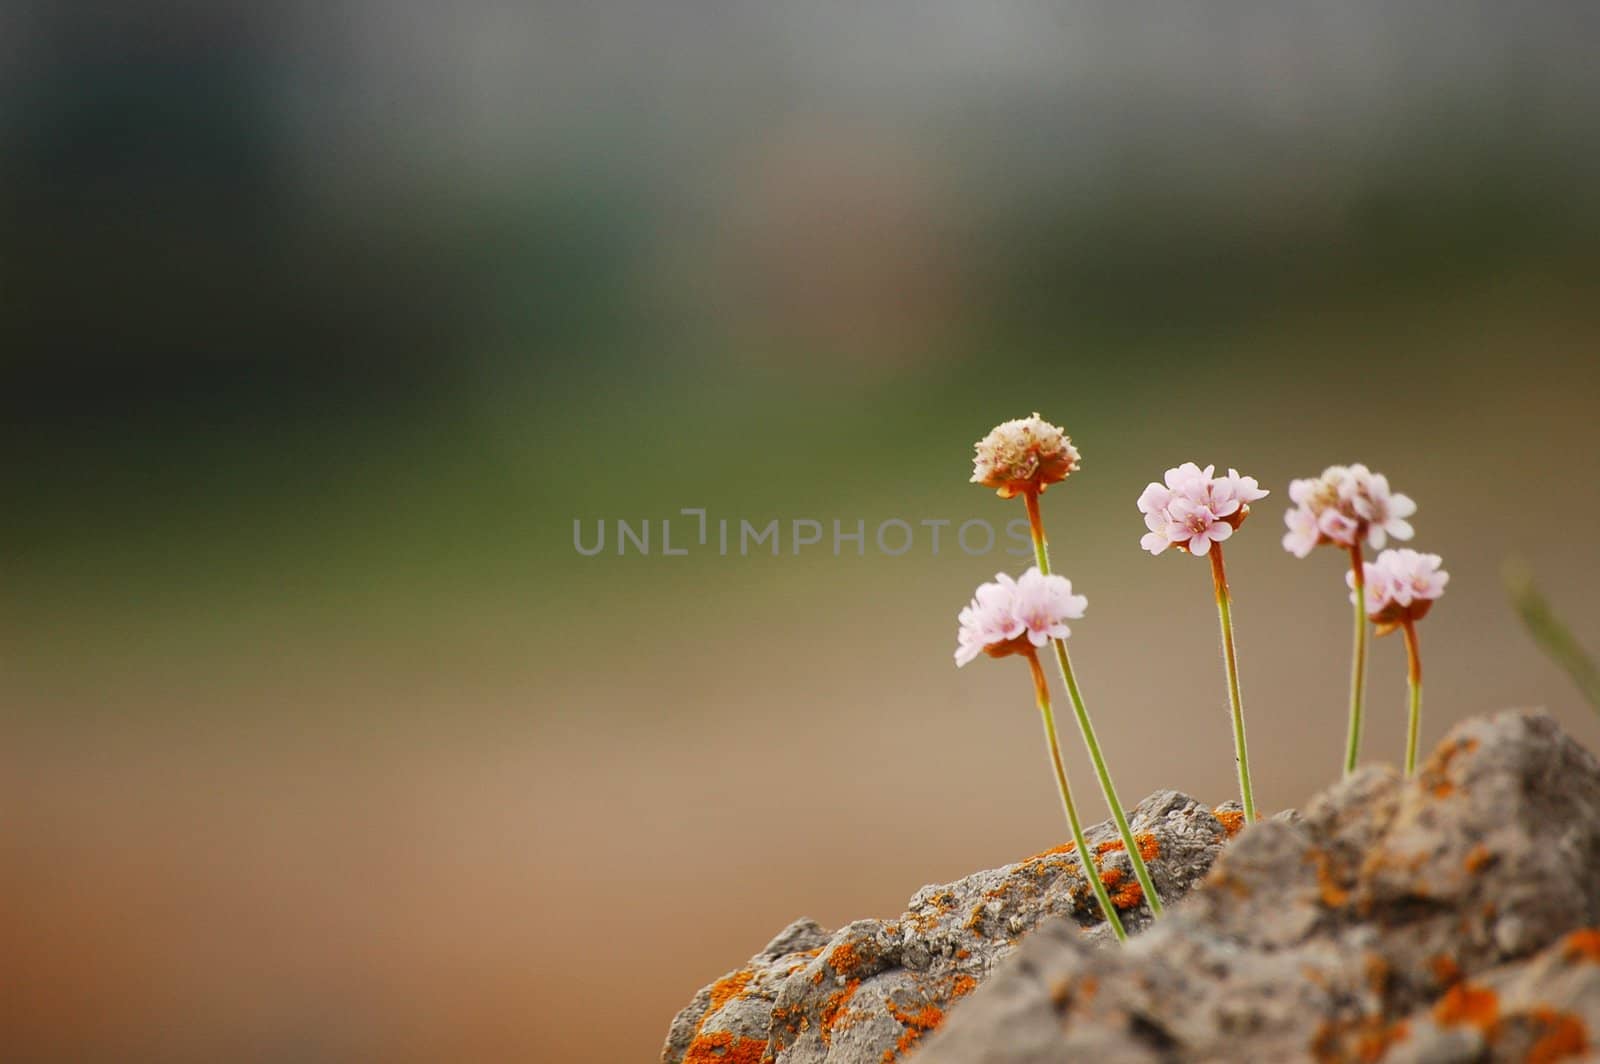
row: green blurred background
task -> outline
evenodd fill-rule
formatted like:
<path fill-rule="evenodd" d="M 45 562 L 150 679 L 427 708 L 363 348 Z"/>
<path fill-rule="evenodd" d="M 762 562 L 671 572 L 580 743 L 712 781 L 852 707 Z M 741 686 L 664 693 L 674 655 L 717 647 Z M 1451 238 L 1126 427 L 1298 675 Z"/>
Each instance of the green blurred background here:
<path fill-rule="evenodd" d="M 1524 555 L 1585 643 L 1600 646 L 1592 540 L 1600 398 L 1596 272 L 1600 9 L 1586 3 L 1018 3 L 669 0 L 157 4 L 113 6 L 16 3 L 0 8 L 0 376 L 7 512 L 0 535 L 0 932 L 13 976 L 0 1008 L 0 1042 L 26 1060 L 651 1060 L 675 1010 L 792 919 L 892 914 L 917 887 L 1043 850 L 1064 836 L 1023 672 L 1002 661 L 952 668 L 955 610 L 1010 557 L 869 554 L 579 556 L 572 521 L 661 520 L 692 506 L 735 520 L 1008 520 L 1021 512 L 966 483 L 971 443 L 997 421 L 1037 409 L 1073 434 L 1085 468 L 1044 502 L 1059 566 L 1091 600 L 1074 652 L 1124 797 L 1171 785 L 1216 803 L 1235 789 L 1206 567 L 1139 551 L 1138 490 L 1182 459 L 1236 466 L 1276 492 L 1228 547 L 1259 800 L 1292 806 L 1336 776 L 1344 725 L 1348 619 L 1338 558 L 1292 559 L 1277 546 L 1288 479 L 1364 460 L 1420 501 L 1415 546 L 1445 554 L 1451 593 L 1424 625 L 1428 743 L 1458 718 L 1509 705 L 1544 705 L 1593 746 L 1598 722 L 1522 634 L 1497 585 L 1502 559 Z M 1393 760 L 1402 745 L 1403 650 L 1388 639 L 1374 647 L 1368 756 Z M 1091 793 L 1088 764 L 1075 747 L 1068 767 Z"/>

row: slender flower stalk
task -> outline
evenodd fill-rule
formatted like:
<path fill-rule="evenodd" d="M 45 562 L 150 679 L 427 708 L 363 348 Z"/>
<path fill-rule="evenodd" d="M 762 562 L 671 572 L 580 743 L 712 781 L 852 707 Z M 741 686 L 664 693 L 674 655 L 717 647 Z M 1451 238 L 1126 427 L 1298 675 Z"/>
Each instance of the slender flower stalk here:
<path fill-rule="evenodd" d="M 1162 483 L 1150 482 L 1137 500 L 1148 530 L 1140 544 L 1155 556 L 1171 547 L 1185 553 L 1210 556 L 1220 626 L 1241 799 L 1246 825 L 1255 822 L 1256 812 L 1248 756 L 1232 614 L 1232 602 L 1221 548 L 1250 514 L 1250 505 L 1270 493 L 1260 488 L 1255 478 L 1243 476 L 1231 468 L 1225 476 L 1216 476 L 1214 465 L 1201 469 L 1193 462 L 1167 470 Z"/>
<path fill-rule="evenodd" d="M 1025 653 L 1034 683 L 1036 704 L 1040 711 L 1050 757 L 1063 807 L 1069 823 L 1080 864 L 1111 930 L 1119 941 L 1126 941 L 1127 933 L 1094 863 L 1071 792 L 1062 758 L 1047 681 L 1036 652 L 1030 647 Z"/>
<path fill-rule="evenodd" d="M 1288 493 L 1294 505 L 1285 515 L 1284 548 L 1298 557 L 1306 558 L 1317 545 L 1332 545 L 1348 551 L 1351 561 L 1347 580 L 1356 591 L 1349 714 L 1343 774 L 1350 775 L 1358 763 L 1363 724 L 1367 635 L 1362 606 L 1363 568 L 1363 543 L 1380 550 L 1391 536 L 1399 540 L 1411 539 L 1414 530 L 1408 519 L 1417 509 L 1411 497 L 1392 491 L 1386 477 L 1361 464 L 1327 467 L 1319 477 L 1293 480 Z"/>
<path fill-rule="evenodd" d="M 1420 654 L 1414 621 L 1408 617 L 1402 623 L 1408 658 L 1408 688 L 1409 700 L 1405 773 L 1408 777 L 1414 775 L 1419 737 L 1422 690 L 1422 678 Z"/>
<path fill-rule="evenodd" d="M 1117 794 L 1093 725 L 1077 682 L 1065 641 L 1054 640 L 1057 666 L 1067 692 L 1105 800 L 1109 808 L 1138 883 L 1156 918 L 1164 914 L 1163 906 Z M 1038 568 L 1043 573 L 1050 574 L 1047 538 L 1044 531 L 1037 493 L 1032 491 L 1023 492 Z"/>
<path fill-rule="evenodd" d="M 1088 602 L 1083 596 L 1072 594 L 1071 581 L 1044 573 L 1035 566 L 1015 580 L 1004 574 L 998 574 L 995 582 L 980 585 L 969 605 L 960 612 L 956 664 L 961 667 L 981 654 L 996 658 L 1017 655 L 1026 656 L 1034 684 L 1036 704 L 1041 714 L 1050 761 L 1083 871 L 1115 936 L 1125 941 L 1127 933 L 1105 888 L 1087 844 L 1062 759 L 1048 685 L 1038 659 L 1038 649 L 1055 640 L 1058 647 L 1071 632 L 1065 621 L 1082 617 Z"/>
<path fill-rule="evenodd" d="M 1255 823 L 1256 815 L 1248 756 L 1233 625 L 1231 615 L 1231 596 L 1225 569 L 1221 544 L 1217 544 L 1209 551 L 1221 631 L 1225 669 L 1228 685 L 1237 771 L 1245 820 L 1246 824 Z"/>
<path fill-rule="evenodd" d="M 1363 725 L 1364 693 L 1367 651 L 1367 618 L 1363 607 L 1364 589 L 1364 564 L 1359 543 L 1350 545 L 1352 586 L 1354 593 L 1354 627 L 1349 710 L 1344 774 L 1348 775 L 1354 771 L 1358 763 Z"/>
<path fill-rule="evenodd" d="M 1384 550 L 1373 563 L 1364 564 L 1361 579 L 1352 574 L 1347 579 L 1354 600 L 1376 626 L 1376 635 L 1383 636 L 1398 629 L 1403 631 L 1408 659 L 1408 715 L 1405 770 L 1407 777 L 1414 774 L 1419 737 L 1422 690 L 1422 675 L 1419 644 L 1414 624 L 1429 613 L 1434 602 L 1442 597 L 1450 575 L 1440 568 L 1442 559 L 1436 554 L 1422 554 L 1410 549 Z"/>

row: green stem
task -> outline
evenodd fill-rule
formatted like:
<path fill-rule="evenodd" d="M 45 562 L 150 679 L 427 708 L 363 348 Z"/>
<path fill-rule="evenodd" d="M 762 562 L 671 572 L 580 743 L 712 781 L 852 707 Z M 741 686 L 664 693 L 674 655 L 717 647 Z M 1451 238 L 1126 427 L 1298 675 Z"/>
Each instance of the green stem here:
<path fill-rule="evenodd" d="M 1090 717 L 1078 686 L 1065 642 L 1054 639 L 1055 653 L 1059 671 L 1073 706 L 1079 729 L 1088 751 L 1100 786 L 1136 878 L 1150 907 L 1153 916 L 1160 917 L 1165 911 L 1116 792 Z M 1051 571 L 1046 541 L 1036 493 L 1025 492 L 1024 497 L 1030 524 L 1037 563 L 1041 572 L 1048 575 Z"/>
<path fill-rule="evenodd" d="M 1414 775 L 1419 735 L 1422 692 L 1422 677 L 1419 646 L 1413 620 L 1408 617 L 1402 623 L 1408 657 L 1409 712 L 1405 764 L 1405 773 L 1408 777 Z"/>
<path fill-rule="evenodd" d="M 1251 776 L 1249 769 L 1246 736 L 1238 672 L 1234 631 L 1231 615 L 1231 596 L 1226 575 L 1221 544 L 1214 542 L 1209 551 L 1213 573 L 1215 594 L 1219 616 L 1236 754 L 1236 763 L 1244 815 L 1246 825 L 1254 824 L 1256 817 Z"/>
<path fill-rule="evenodd" d="M 1354 597 L 1354 629 L 1349 720 L 1344 772 L 1347 776 L 1355 770 L 1358 761 L 1363 722 L 1364 686 L 1366 667 L 1367 629 L 1364 587 L 1364 568 L 1359 541 L 1350 547 Z"/>
<path fill-rule="evenodd" d="M 1041 714 L 1051 761 L 1060 795 L 1083 871 L 1113 933 L 1119 941 L 1126 942 L 1127 934 L 1099 874 L 1083 832 L 1082 825 L 1072 797 L 1061 754 L 1047 682 L 1035 652 L 1030 648 L 1025 655 L 1029 662 L 1035 688 L 1036 702 Z"/>

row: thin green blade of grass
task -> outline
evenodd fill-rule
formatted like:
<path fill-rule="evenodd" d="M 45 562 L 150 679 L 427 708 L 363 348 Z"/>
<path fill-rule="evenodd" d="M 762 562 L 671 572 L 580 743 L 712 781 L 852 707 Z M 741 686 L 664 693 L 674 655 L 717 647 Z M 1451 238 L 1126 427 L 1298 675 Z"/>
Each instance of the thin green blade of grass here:
<path fill-rule="evenodd" d="M 1568 626 L 1557 616 L 1547 600 L 1534 584 L 1530 568 L 1519 559 L 1510 559 L 1503 568 L 1503 581 L 1513 606 L 1539 648 L 1569 675 L 1591 707 L 1600 713 L 1600 668 L 1573 636 Z"/>

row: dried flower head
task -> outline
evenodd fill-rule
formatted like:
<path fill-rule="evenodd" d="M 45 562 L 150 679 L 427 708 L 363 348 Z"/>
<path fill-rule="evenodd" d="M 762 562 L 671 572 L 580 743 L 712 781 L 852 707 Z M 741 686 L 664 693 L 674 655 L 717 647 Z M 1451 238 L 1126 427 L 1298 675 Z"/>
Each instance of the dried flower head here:
<path fill-rule="evenodd" d="M 1406 495 L 1392 492 L 1386 477 L 1361 464 L 1329 467 L 1318 477 L 1291 481 L 1289 496 L 1295 506 L 1284 515 L 1288 530 L 1283 537 L 1283 547 L 1298 557 L 1305 557 L 1318 545 L 1329 544 L 1348 549 L 1364 539 L 1374 549 L 1382 548 L 1390 535 L 1402 541 L 1412 537 L 1413 527 L 1405 519 L 1416 512 L 1416 503 Z"/>
<path fill-rule="evenodd" d="M 1206 554 L 1213 543 L 1225 541 L 1248 515 L 1252 504 L 1270 493 L 1260 488 L 1255 478 L 1242 476 L 1233 468 L 1223 477 L 1215 477 L 1215 465 L 1202 469 L 1190 462 L 1166 471 L 1163 483 L 1150 482 L 1138 500 L 1138 508 L 1144 516 L 1148 531 L 1141 541 L 1141 546 L 1156 555 L 1171 547 L 1194 554 Z"/>
<path fill-rule="evenodd" d="M 1421 620 L 1429 611 L 1434 601 L 1441 597 L 1449 580 L 1449 573 L 1440 568 L 1442 560 L 1438 554 L 1425 554 L 1409 549 L 1390 549 L 1382 552 L 1373 563 L 1364 563 L 1365 609 L 1380 636 L 1409 621 Z M 1346 581 L 1354 601 L 1354 573 L 1346 572 Z"/>
<path fill-rule="evenodd" d="M 1022 492 L 1042 493 L 1050 484 L 1062 481 L 1079 467 L 1080 455 L 1062 429 L 1044 420 L 1035 412 L 1031 417 L 1004 422 L 993 429 L 975 445 L 974 470 L 970 481 L 994 488 L 1001 498 L 1010 498 Z"/>
<path fill-rule="evenodd" d="M 1016 580 L 1003 573 L 997 574 L 995 582 L 986 582 L 978 587 L 971 602 L 959 612 L 958 646 L 954 654 L 957 666 L 964 665 L 983 653 L 993 657 L 1000 657 L 1047 645 L 1051 639 L 1064 639 L 1071 634 L 1066 621 L 1082 618 L 1087 606 L 1087 597 L 1073 594 L 1071 582 L 1062 576 L 1044 574 L 1036 567 L 1032 567 Z"/>

